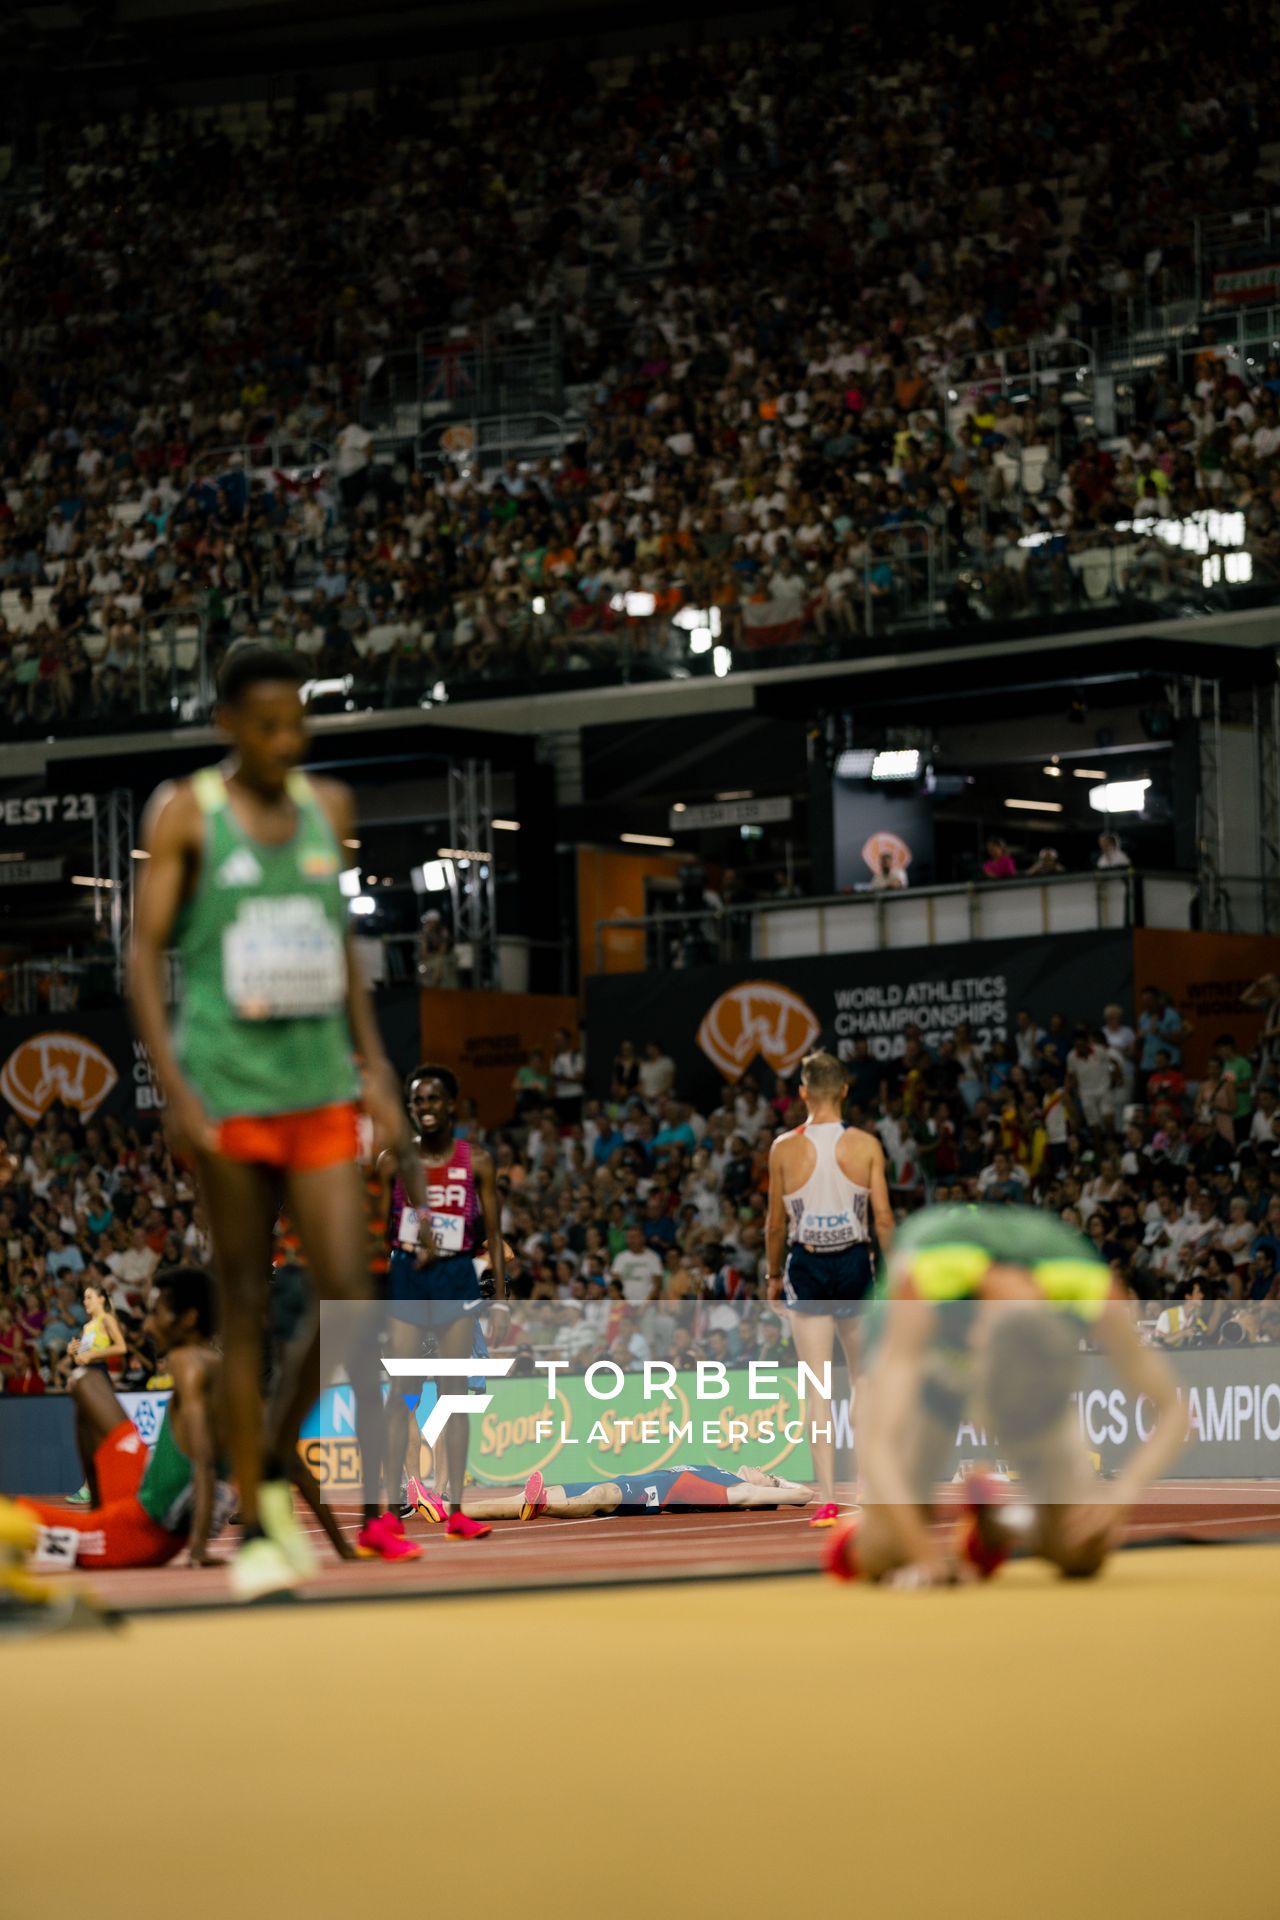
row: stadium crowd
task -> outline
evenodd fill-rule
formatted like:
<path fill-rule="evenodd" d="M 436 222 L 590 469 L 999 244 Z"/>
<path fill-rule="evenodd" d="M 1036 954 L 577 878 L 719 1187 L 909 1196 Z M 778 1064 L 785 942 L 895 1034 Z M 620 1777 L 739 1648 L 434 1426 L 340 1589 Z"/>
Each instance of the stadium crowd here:
<path fill-rule="evenodd" d="M 1093 1029 L 1020 1009 L 1011 1036 L 982 1052 L 963 1025 L 931 1047 L 909 1026 L 900 1056 L 881 1060 L 862 1037 L 849 1057 L 849 1119 L 879 1134 L 898 1216 L 931 1199 L 1051 1208 L 1089 1236 L 1136 1300 L 1167 1303 L 1151 1334 L 1175 1344 L 1280 1339 L 1280 979 L 1267 975 L 1247 998 L 1265 1009 L 1263 1041 L 1251 1054 L 1223 1032 L 1198 1080 L 1182 1070 L 1189 1029 L 1163 993 L 1144 989 L 1135 1024 L 1110 1005 Z M 804 1117 L 792 1081 L 745 1076 L 704 1113 L 679 1095 L 673 1062 L 657 1042 L 623 1046 L 592 1097 L 567 1096 L 537 1055 L 514 1078 L 512 1121 L 484 1135 L 470 1103 L 462 1103 L 459 1132 L 486 1140 L 495 1158 L 504 1237 L 513 1249 L 513 1319 L 507 1337 L 525 1358 L 551 1340 L 573 1365 L 607 1356 L 630 1368 L 655 1354 L 736 1358 L 786 1355 L 787 1330 L 763 1304 L 768 1147 L 779 1132 Z M 142 1336 L 140 1309 L 158 1267 L 209 1252 L 190 1180 L 171 1158 L 159 1128 L 146 1138 L 107 1115 L 81 1125 L 70 1111 L 52 1108 L 34 1129 L 8 1117 L 0 1201 L 0 1382 L 9 1394 L 56 1390 L 77 1359 L 108 1365 L 124 1385 L 144 1386 L 155 1373 Z M 371 1206 L 371 1256 L 383 1255 L 376 1201 Z"/>
<path fill-rule="evenodd" d="M 1115 544 L 1117 522 L 1225 507 L 1244 513 L 1256 567 L 1280 560 L 1280 362 L 1250 371 L 1206 338 L 1196 358 L 1144 383 L 1134 430 L 1112 450 L 1079 433 L 1063 387 L 1028 379 L 1028 349 L 1053 356 L 1190 263 L 1187 215 L 1270 199 L 1261 152 L 1275 131 L 1274 45 L 1237 5 L 1137 32 L 1124 5 L 1082 21 L 1050 0 L 1006 2 L 983 28 L 944 5 L 927 37 L 903 20 L 820 22 L 739 47 L 678 48 L 606 77 L 568 49 L 543 66 L 500 56 L 480 101 L 435 108 L 411 80 L 336 118 L 290 109 L 247 122 L 234 141 L 223 124 L 155 113 L 48 129 L 41 192 L 0 212 L 0 715 L 15 728 L 168 710 L 191 690 L 196 660 L 244 630 L 267 631 L 365 701 L 395 703 L 449 681 L 587 666 L 688 644 L 672 613 L 697 608 L 729 647 L 799 635 L 833 649 L 947 589 L 954 619 L 1069 606 L 1095 592 L 1081 554 Z M 422 331 L 524 323 L 557 318 L 582 423 L 564 453 L 488 473 L 431 461 L 382 466 L 359 414 L 366 380 Z M 1156 539 L 1128 548 L 1128 587 L 1161 594 L 1199 576 L 1199 558 Z M 1236 36 L 1256 49 L 1248 80 L 1223 67 L 1220 48 Z M 435 376 L 448 391 L 452 351 L 442 348 Z M 1122 131 L 1142 101 L 1139 148 Z"/>

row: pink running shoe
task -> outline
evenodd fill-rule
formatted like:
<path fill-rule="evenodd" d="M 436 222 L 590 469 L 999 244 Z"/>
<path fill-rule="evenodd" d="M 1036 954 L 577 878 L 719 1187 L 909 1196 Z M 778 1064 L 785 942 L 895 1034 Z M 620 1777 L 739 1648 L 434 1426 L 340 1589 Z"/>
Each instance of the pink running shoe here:
<path fill-rule="evenodd" d="M 828 1528 L 837 1525 L 840 1519 L 840 1507 L 835 1503 L 826 1503 L 818 1508 L 816 1512 L 811 1516 L 808 1523 L 811 1528 Z"/>
<path fill-rule="evenodd" d="M 472 1540 L 481 1538 L 490 1534 L 492 1529 L 488 1524 L 474 1520 L 460 1511 L 449 1515 L 446 1527 L 446 1538 L 453 1540 Z"/>
<path fill-rule="evenodd" d="M 447 1519 L 447 1509 L 443 1500 L 414 1475 L 408 1479 L 406 1491 L 407 1503 L 422 1517 L 432 1524 L 443 1524 Z"/>
<path fill-rule="evenodd" d="M 407 1561 L 421 1557 L 423 1550 L 421 1544 L 410 1540 L 405 1534 L 403 1524 L 398 1515 L 387 1512 L 366 1523 L 357 1536 L 356 1551 L 358 1557 L 368 1559 L 377 1558 L 387 1562 Z"/>
<path fill-rule="evenodd" d="M 529 1521 L 537 1518 L 545 1511 L 547 1504 L 544 1479 L 540 1471 L 535 1470 L 526 1481 L 523 1493 L 523 1502 L 520 1514 L 521 1521 Z"/>

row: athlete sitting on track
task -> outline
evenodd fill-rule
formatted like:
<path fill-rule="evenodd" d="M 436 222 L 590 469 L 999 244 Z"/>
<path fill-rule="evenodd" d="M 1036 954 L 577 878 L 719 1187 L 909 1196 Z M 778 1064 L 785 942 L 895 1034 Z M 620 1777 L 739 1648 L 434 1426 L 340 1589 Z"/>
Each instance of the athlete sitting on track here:
<path fill-rule="evenodd" d="M 834 1574 L 909 1585 L 949 1584 L 992 1573 L 1014 1548 L 1047 1558 L 1069 1576 L 1091 1576 L 1102 1567 L 1140 1493 L 1166 1471 L 1182 1445 L 1175 1379 L 1160 1355 L 1140 1343 L 1127 1303 L 1112 1294 L 1111 1273 L 1089 1244 L 1055 1218 L 1022 1207 L 940 1207 L 926 1209 L 899 1228 L 890 1269 L 890 1296 L 879 1350 L 860 1383 L 857 1440 L 864 1490 L 862 1515 L 834 1538 L 826 1562 Z M 1096 1479 L 1071 1401 L 1083 1322 L 1101 1341 L 1133 1404 L 1144 1394 L 1155 1408 L 1151 1433 L 1122 1467 L 1105 1504 L 1098 1502 Z M 989 1426 L 1021 1481 L 1019 1524 L 977 1486 L 966 1524 L 949 1540 L 935 1532 L 933 1502 L 962 1418 Z"/>
<path fill-rule="evenodd" d="M 78 1564 L 101 1569 L 165 1565 L 189 1544 L 193 1563 L 203 1563 L 208 1545 L 234 1504 L 219 1476 L 211 1399 L 219 1359 L 210 1342 L 213 1312 L 211 1280 L 200 1268 L 178 1267 L 158 1275 L 145 1324 L 147 1335 L 173 1378 L 173 1389 L 152 1453 L 125 1412 L 101 1368 L 82 1368 L 72 1378 L 76 1437 L 92 1502 L 86 1509 L 22 1498 L 16 1508 L 30 1520 L 28 1550 L 45 1566 Z"/>
<path fill-rule="evenodd" d="M 547 1514 L 560 1518 L 595 1517 L 621 1513 L 692 1512 L 807 1505 L 813 1497 L 809 1488 L 745 1464 L 736 1474 L 711 1464 L 697 1464 L 585 1482 L 545 1483 L 541 1472 L 531 1474 L 521 1494 L 473 1502 L 470 1511 L 477 1518 L 531 1520 Z M 444 1503 L 418 1481 L 410 1482 L 410 1496 L 421 1516 L 437 1524 L 448 1517 Z"/>
<path fill-rule="evenodd" d="M 28 1554 L 43 1571 L 75 1565 L 101 1570 L 163 1566 L 189 1547 L 191 1565 L 208 1564 L 208 1546 L 235 1507 L 234 1493 L 224 1482 L 216 1390 L 222 1360 L 211 1342 L 214 1288 L 204 1269 L 183 1265 L 157 1274 L 145 1323 L 146 1334 L 173 1379 L 172 1393 L 150 1452 L 100 1367 L 79 1369 L 71 1383 L 78 1446 L 92 1503 L 86 1508 L 20 1497 L 16 1502 L 0 1501 L 0 1538 Z M 299 1459 L 293 1478 L 341 1558 L 353 1553 Z"/>

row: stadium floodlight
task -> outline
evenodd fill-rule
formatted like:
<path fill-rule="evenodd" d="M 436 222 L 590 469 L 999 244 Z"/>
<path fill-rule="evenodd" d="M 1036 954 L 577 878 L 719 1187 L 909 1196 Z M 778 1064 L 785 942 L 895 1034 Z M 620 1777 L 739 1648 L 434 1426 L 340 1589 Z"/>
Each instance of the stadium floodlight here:
<path fill-rule="evenodd" d="M 449 861 L 438 858 L 422 863 L 421 872 L 424 891 L 432 893 L 449 891 L 451 877 Z"/>
<path fill-rule="evenodd" d="M 834 768 L 835 776 L 842 779 L 866 779 L 872 777 L 874 764 L 877 758 L 876 750 L 870 748 L 858 749 L 846 748 L 837 757 Z"/>
<path fill-rule="evenodd" d="M 351 694 L 354 683 L 352 675 L 338 677 L 309 679 L 303 682 L 299 690 L 299 696 L 305 707 L 317 698 L 329 696 L 345 698 Z"/>
<path fill-rule="evenodd" d="M 339 886 L 341 894 L 345 897 L 353 900 L 361 894 L 362 883 L 360 868 L 352 867 L 339 873 Z"/>
<path fill-rule="evenodd" d="M 351 900 L 350 910 L 352 914 L 362 917 L 372 915 L 376 910 L 376 901 L 368 895 L 359 895 Z"/>
<path fill-rule="evenodd" d="M 871 778 L 878 781 L 911 780 L 919 776 L 922 755 L 917 748 L 879 751 L 875 754 L 871 770 Z"/>
<path fill-rule="evenodd" d="M 1145 793 L 1152 783 L 1149 779 L 1123 781 L 1110 781 L 1090 789 L 1088 798 L 1091 808 L 1103 813 L 1142 813 L 1145 809 Z"/>

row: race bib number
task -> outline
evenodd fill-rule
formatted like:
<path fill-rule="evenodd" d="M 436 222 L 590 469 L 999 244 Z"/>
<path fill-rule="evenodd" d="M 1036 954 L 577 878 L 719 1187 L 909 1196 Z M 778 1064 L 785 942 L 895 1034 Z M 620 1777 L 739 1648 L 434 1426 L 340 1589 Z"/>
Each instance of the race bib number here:
<path fill-rule="evenodd" d="M 345 955 L 341 938 L 316 901 L 301 898 L 247 900 L 223 938 L 223 977 L 226 996 L 239 1018 L 247 1021 L 328 1017 L 342 1009 L 347 985 Z"/>
<path fill-rule="evenodd" d="M 439 1253 L 460 1253 L 464 1246 L 464 1219 L 459 1215 L 431 1212 L 428 1217 L 435 1246 Z M 421 1241 L 421 1223 L 418 1211 L 407 1205 L 402 1211 L 398 1236 L 400 1247 L 415 1250 Z"/>

